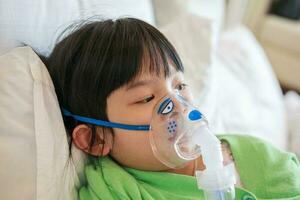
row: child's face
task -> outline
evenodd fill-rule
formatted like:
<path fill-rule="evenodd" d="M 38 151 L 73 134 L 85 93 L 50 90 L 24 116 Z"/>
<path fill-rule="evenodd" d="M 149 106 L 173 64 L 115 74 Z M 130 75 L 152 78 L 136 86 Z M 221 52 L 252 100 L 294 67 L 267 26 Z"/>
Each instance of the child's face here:
<path fill-rule="evenodd" d="M 155 74 L 143 73 L 131 83 L 114 91 L 107 99 L 107 113 L 109 121 L 127 124 L 141 125 L 150 124 L 154 107 L 156 104 L 163 96 L 176 90 L 180 90 L 187 98 L 191 98 L 190 92 L 185 86 L 182 72 L 176 72 L 174 68 L 170 66 L 171 70 L 171 75 L 166 78 L 163 76 L 156 76 Z M 114 129 L 114 137 L 112 150 L 110 154 L 116 161 L 125 166 L 143 170 L 165 170 L 169 168 L 165 166 L 156 159 L 152 151 L 147 131 L 131 131 L 119 129 Z"/>

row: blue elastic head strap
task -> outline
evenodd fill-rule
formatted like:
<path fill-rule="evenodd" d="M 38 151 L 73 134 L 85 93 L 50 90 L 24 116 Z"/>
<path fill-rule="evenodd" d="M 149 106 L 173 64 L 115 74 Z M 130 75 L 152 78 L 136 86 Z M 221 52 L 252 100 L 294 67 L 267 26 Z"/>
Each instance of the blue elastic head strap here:
<path fill-rule="evenodd" d="M 72 117 L 76 120 L 87 123 L 95 125 L 102 126 L 106 127 L 123 129 L 128 130 L 147 131 L 151 130 L 150 129 L 150 125 L 132 125 L 117 123 L 101 120 L 85 117 L 73 114 L 67 110 L 62 108 L 62 112 L 64 116 Z"/>

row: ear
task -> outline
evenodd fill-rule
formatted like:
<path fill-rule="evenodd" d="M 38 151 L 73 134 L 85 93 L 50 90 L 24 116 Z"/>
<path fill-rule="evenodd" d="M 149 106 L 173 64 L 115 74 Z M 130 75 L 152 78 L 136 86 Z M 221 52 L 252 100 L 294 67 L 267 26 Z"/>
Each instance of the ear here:
<path fill-rule="evenodd" d="M 106 130 L 108 131 L 108 129 L 102 128 L 96 128 L 96 133 L 94 141 L 94 145 L 93 143 L 91 147 L 92 134 L 92 130 L 89 126 L 84 124 L 80 124 L 73 129 L 72 136 L 73 142 L 78 149 L 80 149 L 85 152 L 94 156 L 103 156 L 107 155 L 110 151 L 112 147 L 112 137 L 110 131 L 108 132 L 103 132 Z"/>

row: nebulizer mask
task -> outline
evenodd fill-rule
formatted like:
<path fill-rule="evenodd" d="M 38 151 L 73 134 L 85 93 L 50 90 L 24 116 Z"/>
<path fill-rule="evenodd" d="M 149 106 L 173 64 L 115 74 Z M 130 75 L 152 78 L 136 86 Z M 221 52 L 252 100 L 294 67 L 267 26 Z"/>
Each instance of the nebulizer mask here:
<path fill-rule="evenodd" d="M 206 168 L 204 171 L 196 171 L 197 182 L 199 187 L 204 190 L 206 199 L 225 200 L 234 199 L 235 194 L 234 191 L 235 178 L 232 164 L 230 165 L 224 166 L 220 140 L 209 130 L 208 122 L 204 115 L 194 106 L 182 96 L 178 94 L 169 95 L 161 99 L 157 104 L 154 109 L 150 126 L 150 140 L 153 151 L 158 160 L 159 160 L 170 168 L 180 168 L 184 166 L 189 162 L 196 159 L 201 155 Z"/>
<path fill-rule="evenodd" d="M 150 142 L 153 152 L 157 159 L 165 165 L 171 168 L 182 168 L 190 162 L 202 156 L 203 161 L 205 165 L 205 170 L 195 172 L 199 189 L 203 189 L 206 199 L 223 200 L 230 200 L 234 199 L 235 195 L 234 187 L 235 181 L 232 165 L 224 166 L 221 147 L 221 143 L 214 134 L 210 131 L 207 120 L 203 114 L 185 98 L 178 93 L 173 94 L 169 94 L 160 99 L 154 108 L 150 125 L 132 125 L 98 120 L 72 114 L 68 111 L 63 109 L 63 114 L 74 118 L 80 121 L 106 127 L 117 128 L 129 130 L 135 130 L 148 131 Z"/>

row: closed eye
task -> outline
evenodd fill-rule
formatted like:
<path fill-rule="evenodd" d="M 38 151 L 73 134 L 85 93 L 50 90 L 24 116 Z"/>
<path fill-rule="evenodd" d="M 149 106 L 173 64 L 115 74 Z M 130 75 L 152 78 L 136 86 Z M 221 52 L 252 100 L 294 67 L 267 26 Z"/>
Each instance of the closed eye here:
<path fill-rule="evenodd" d="M 135 103 L 141 104 L 146 103 L 147 103 L 153 100 L 154 99 L 154 95 L 152 95 L 150 96 L 145 98 Z"/>

